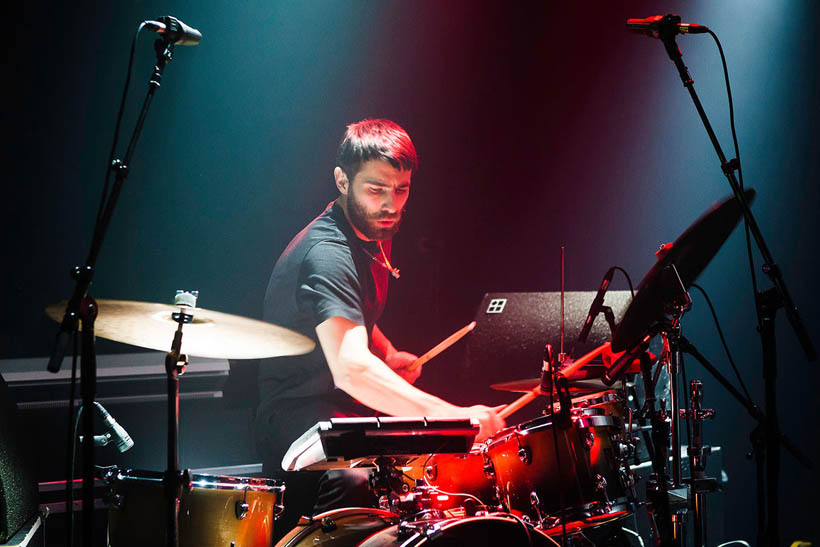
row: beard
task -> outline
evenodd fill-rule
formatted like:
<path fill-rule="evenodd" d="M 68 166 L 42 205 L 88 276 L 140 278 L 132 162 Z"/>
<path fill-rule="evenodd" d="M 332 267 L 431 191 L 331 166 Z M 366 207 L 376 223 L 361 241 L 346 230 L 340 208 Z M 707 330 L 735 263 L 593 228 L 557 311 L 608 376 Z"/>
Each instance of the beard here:
<path fill-rule="evenodd" d="M 357 201 L 354 194 L 349 193 L 347 203 L 347 210 L 350 222 L 354 227 L 366 237 L 371 240 L 383 241 L 392 238 L 398 230 L 400 225 L 402 216 L 400 212 L 395 215 L 388 215 L 380 212 L 376 213 L 369 213 L 362 204 Z M 394 224 L 389 227 L 378 226 L 377 222 L 385 220 L 395 220 Z"/>

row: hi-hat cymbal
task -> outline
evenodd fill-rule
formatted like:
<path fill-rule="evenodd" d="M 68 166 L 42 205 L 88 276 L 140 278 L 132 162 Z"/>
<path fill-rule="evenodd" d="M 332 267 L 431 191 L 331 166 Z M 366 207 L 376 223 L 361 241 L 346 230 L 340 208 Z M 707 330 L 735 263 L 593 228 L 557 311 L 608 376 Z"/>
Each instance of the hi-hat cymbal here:
<path fill-rule="evenodd" d="M 229 359 L 249 359 L 306 354 L 316 346 L 312 340 L 294 331 L 266 322 L 200 308 L 189 308 L 185 311 L 193 316 L 193 320 L 183 326 L 182 353 L 193 356 Z M 98 312 L 94 327 L 96 336 L 141 347 L 169 352 L 178 324 L 171 315 L 180 311 L 180 306 L 148 302 L 112 300 L 97 300 Z M 62 301 L 46 308 L 46 315 L 59 322 L 64 317 L 67 301 Z"/>

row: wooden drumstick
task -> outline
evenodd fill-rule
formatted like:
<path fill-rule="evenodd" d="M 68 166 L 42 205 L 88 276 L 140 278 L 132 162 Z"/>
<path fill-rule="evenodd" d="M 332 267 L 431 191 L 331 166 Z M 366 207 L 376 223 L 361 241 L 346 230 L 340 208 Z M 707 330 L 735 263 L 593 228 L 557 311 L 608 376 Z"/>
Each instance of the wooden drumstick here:
<path fill-rule="evenodd" d="M 508 405 L 498 412 L 498 416 L 505 419 L 537 398 L 541 393 L 540 387 L 537 387 L 532 390 L 524 394 L 513 402 Z"/>
<path fill-rule="evenodd" d="M 505 419 L 537 398 L 541 393 L 540 385 L 520 397 L 508 405 L 498 412 L 499 417 Z M 606 343 L 588 353 L 572 363 L 569 367 L 561 371 L 563 375 L 568 376 L 588 363 L 607 349 L 611 343 Z"/>
<path fill-rule="evenodd" d="M 590 362 L 593 359 L 609 348 L 610 343 L 605 343 L 576 360 L 566 368 L 559 371 L 561 374 L 568 378 L 573 373 Z"/>
<path fill-rule="evenodd" d="M 407 367 L 407 371 L 414 371 L 432 359 L 459 340 L 464 336 L 475 328 L 477 322 L 473 321 L 454 333 L 435 346 L 417 359 Z"/>

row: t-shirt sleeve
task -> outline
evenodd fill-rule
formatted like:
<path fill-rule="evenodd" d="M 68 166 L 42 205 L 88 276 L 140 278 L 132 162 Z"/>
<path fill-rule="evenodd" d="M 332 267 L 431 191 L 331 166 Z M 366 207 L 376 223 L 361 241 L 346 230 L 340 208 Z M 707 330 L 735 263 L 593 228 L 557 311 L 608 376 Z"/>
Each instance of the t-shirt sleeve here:
<path fill-rule="evenodd" d="M 311 312 L 316 325 L 330 318 L 340 316 L 360 325 L 365 325 L 361 295 L 360 284 L 350 248 L 342 243 L 326 241 L 317 243 L 306 254 L 299 274 L 297 296 L 297 303 L 300 308 Z"/>

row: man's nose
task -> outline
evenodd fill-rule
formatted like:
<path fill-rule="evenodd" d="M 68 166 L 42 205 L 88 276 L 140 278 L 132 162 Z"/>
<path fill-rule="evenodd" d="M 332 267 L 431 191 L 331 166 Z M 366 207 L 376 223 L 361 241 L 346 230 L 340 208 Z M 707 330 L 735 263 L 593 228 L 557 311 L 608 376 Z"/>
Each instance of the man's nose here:
<path fill-rule="evenodd" d="M 395 205 L 397 199 L 393 192 L 386 192 L 384 198 L 382 202 L 382 210 L 391 214 L 397 212 Z"/>

